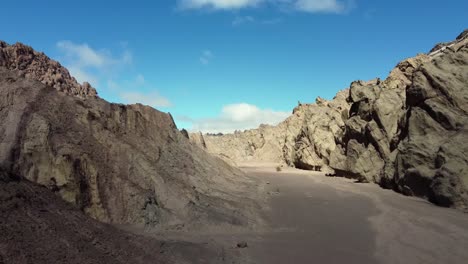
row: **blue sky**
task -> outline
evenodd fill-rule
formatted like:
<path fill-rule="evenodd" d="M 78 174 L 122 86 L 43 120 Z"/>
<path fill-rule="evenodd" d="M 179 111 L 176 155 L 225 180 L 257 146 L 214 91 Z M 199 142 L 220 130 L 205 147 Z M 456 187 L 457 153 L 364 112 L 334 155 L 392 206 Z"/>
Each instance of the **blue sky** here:
<path fill-rule="evenodd" d="M 468 25 L 468 0 L 431 1 L 343 0 L 208 0 L 114 1 L 110 4 L 103 1 L 27 1 L 7 1 L 1 5 L 3 26 L 0 38 L 10 43 L 23 42 L 61 62 L 81 81 L 88 80 L 98 91 L 101 97 L 113 102 L 133 103 L 138 102 L 150 105 L 162 111 L 171 112 L 179 127 L 210 132 L 250 128 L 262 123 L 277 123 L 288 115 L 299 102 L 313 102 L 317 96 L 331 99 L 336 92 L 349 86 L 350 81 L 358 79 L 384 78 L 398 61 L 428 50 L 438 42 L 452 40 Z"/>

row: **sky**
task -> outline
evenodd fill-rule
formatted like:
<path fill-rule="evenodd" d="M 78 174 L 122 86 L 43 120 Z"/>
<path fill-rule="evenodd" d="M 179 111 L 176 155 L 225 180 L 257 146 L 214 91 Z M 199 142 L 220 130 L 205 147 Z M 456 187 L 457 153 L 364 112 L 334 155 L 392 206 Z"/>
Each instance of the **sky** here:
<path fill-rule="evenodd" d="M 340 90 L 347 88 L 352 81 L 386 77 L 391 69 L 401 60 L 429 50 L 437 43 L 452 40 L 468 26 L 468 0 L 424 0 L 212 0 L 104 1 L 22 0 L 1 2 L 2 24 L 0 39 L 9 43 L 22 42 L 60 62 L 81 82 L 87 81 L 95 87 L 102 98 L 115 103 L 142 103 L 172 114 L 179 128 L 207 132 L 229 132 L 257 127 L 260 123 L 275 124 L 285 119 L 299 102 L 314 102 L 317 96 L 330 99 Z"/>

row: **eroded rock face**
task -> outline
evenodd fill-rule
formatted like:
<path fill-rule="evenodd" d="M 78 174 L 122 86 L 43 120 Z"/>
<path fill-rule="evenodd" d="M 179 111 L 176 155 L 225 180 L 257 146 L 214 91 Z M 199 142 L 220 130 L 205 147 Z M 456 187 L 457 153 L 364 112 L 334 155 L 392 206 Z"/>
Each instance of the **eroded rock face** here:
<path fill-rule="evenodd" d="M 113 223 L 178 228 L 216 223 L 230 225 L 247 225 L 256 222 L 254 196 L 258 193 L 256 185 L 241 172 L 189 143 L 188 139 L 179 132 L 170 115 L 142 105 L 128 105 L 111 104 L 97 97 L 89 96 L 82 98 L 61 92 L 42 83 L 25 77 L 22 73 L 0 67 L 0 167 L 14 175 L 22 175 L 28 180 L 46 186 L 65 200 L 75 205 L 89 215 L 101 221 Z"/>
<path fill-rule="evenodd" d="M 349 174 L 366 181 L 375 182 L 385 187 L 394 189 L 405 194 L 424 197 L 437 204 L 464 209 L 468 206 L 467 186 L 468 152 L 463 142 L 468 142 L 467 124 L 468 112 L 468 35 L 464 32 L 455 41 L 438 45 L 428 55 L 422 54 L 402 62 L 394 69 L 386 80 L 368 83 L 356 82 L 351 85 L 349 99 L 352 104 L 349 118 L 346 122 L 346 131 L 344 141 L 340 151 L 334 152 L 331 165 L 338 173 L 345 175 Z"/>
<path fill-rule="evenodd" d="M 328 167 L 330 156 L 334 151 L 337 143 L 341 141 L 350 104 L 346 101 L 348 92 L 344 90 L 336 95 L 334 99 L 330 101 L 321 98 L 317 98 L 316 104 L 301 104 L 296 107 L 290 117 L 276 126 L 263 125 L 256 129 L 224 135 L 203 135 L 199 133 L 190 134 L 191 141 L 209 152 L 239 164 L 246 162 L 267 162 L 282 163 L 304 169 L 330 171 Z"/>
<path fill-rule="evenodd" d="M 333 100 L 329 101 L 319 98 L 316 100 L 316 104 L 307 105 L 303 105 L 300 110 L 296 109 L 296 113 L 300 112 L 303 116 L 299 132 L 295 138 L 293 136 L 295 131 L 287 130 L 289 132 L 293 132 L 291 136 L 287 136 L 287 140 L 285 140 L 284 153 L 284 159 L 288 165 L 293 165 L 297 168 L 311 170 L 320 170 L 326 172 L 331 172 L 329 167 L 331 155 L 335 150 L 337 145 L 341 142 L 344 132 L 345 122 L 349 108 L 349 104 L 346 100 L 346 95 L 349 91 L 345 90 L 338 93 Z"/>
<path fill-rule="evenodd" d="M 378 79 L 367 82 L 361 81 L 354 81 L 350 87 L 348 101 L 352 104 L 350 109 L 342 144 L 338 145 L 343 149 L 333 153 L 331 167 L 341 174 L 351 173 L 360 180 L 372 182 L 380 182 L 385 163 L 394 163 L 397 151 L 397 146 L 401 138 L 402 128 L 406 123 L 406 87 L 411 84 L 412 73 L 423 63 L 431 59 L 426 55 L 420 55 L 399 63 L 386 80 L 382 81 Z"/>
<path fill-rule="evenodd" d="M 279 142 L 282 140 L 276 137 L 279 136 L 270 126 L 263 126 L 258 129 L 235 133 L 236 134 L 216 135 L 203 135 L 200 133 L 190 134 L 190 138 L 192 142 L 213 154 L 215 154 L 219 157 L 229 160 L 234 164 L 239 164 L 246 161 L 274 161 L 280 161 L 282 152 Z"/>
<path fill-rule="evenodd" d="M 468 209 L 468 153 L 467 149 L 468 135 L 467 131 L 468 103 L 468 31 L 464 31 L 455 41 L 439 44 L 427 54 L 422 54 L 400 62 L 385 80 L 357 81 L 352 83 L 349 89 L 338 93 L 334 100 L 327 101 L 317 97 L 316 104 L 300 104 L 289 118 L 275 127 L 268 126 L 254 130 L 218 137 L 204 136 L 205 148 L 208 152 L 228 157 L 238 162 L 249 161 L 283 162 L 301 169 L 330 171 L 334 170 L 337 174 L 379 184 L 384 187 L 393 189 L 408 195 L 424 197 L 437 204 L 464 209 Z"/>
<path fill-rule="evenodd" d="M 62 92 L 81 97 L 96 97 L 98 92 L 88 83 L 79 84 L 74 77 L 72 77 L 67 69 L 63 67 L 57 62 L 49 58 L 43 53 L 38 52 L 32 49 L 32 48 L 21 43 L 17 43 L 13 45 L 8 45 L 6 42 L 0 41 L 0 66 L 12 70 L 17 70 L 20 75 L 23 75 L 27 78 L 37 80 Z"/>
<path fill-rule="evenodd" d="M 403 139 L 399 147 L 400 152 L 397 158 L 395 182 L 399 188 L 407 186 L 417 195 L 427 197 L 436 204 L 467 209 L 468 205 L 468 77 L 468 37 L 461 43 L 454 44 L 441 55 L 434 57 L 430 63 L 423 64 L 413 76 L 413 83 L 407 88 L 408 116 L 408 123 L 406 129 L 407 136 Z"/>

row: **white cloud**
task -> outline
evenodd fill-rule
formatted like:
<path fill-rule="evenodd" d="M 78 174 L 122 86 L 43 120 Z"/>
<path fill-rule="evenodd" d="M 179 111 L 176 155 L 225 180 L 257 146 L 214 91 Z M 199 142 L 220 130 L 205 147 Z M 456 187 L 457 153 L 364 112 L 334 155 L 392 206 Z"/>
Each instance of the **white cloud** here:
<path fill-rule="evenodd" d="M 191 120 L 192 124 L 192 131 L 201 131 L 205 133 L 230 133 L 236 130 L 242 130 L 256 128 L 262 124 L 266 124 L 275 125 L 284 120 L 291 114 L 288 112 L 276 111 L 269 109 L 262 109 L 254 105 L 243 103 L 236 104 L 231 104 L 223 107 L 219 116 L 212 118 L 206 118 Z"/>
<path fill-rule="evenodd" d="M 81 83 L 85 81 L 90 83 L 94 86 L 98 85 L 99 80 L 98 76 L 101 76 L 105 73 L 109 74 L 112 71 L 132 63 L 132 55 L 129 50 L 124 50 L 120 56 L 116 57 L 111 54 L 111 52 L 105 49 L 97 50 L 92 48 L 86 43 L 79 44 L 68 41 L 59 41 L 56 45 L 61 53 L 61 59 L 60 59 L 69 70 L 72 75 Z"/>
<path fill-rule="evenodd" d="M 237 9 L 254 6 L 265 0 L 179 0 L 179 6 L 184 9 L 210 8 L 217 9 Z"/>
<path fill-rule="evenodd" d="M 160 107 L 168 107 L 172 106 L 172 103 L 166 98 L 162 96 L 157 92 L 151 92 L 147 93 L 139 92 L 133 91 L 135 92 L 124 92 L 120 93 L 120 97 L 125 103 L 132 104 L 139 103 L 157 108 Z"/>
<path fill-rule="evenodd" d="M 344 3 L 337 0 L 299 0 L 295 3 L 295 7 L 299 10 L 306 12 L 317 13 L 315 12 L 332 13 L 341 13 L 345 11 L 346 7 Z"/>
<path fill-rule="evenodd" d="M 137 74 L 135 78 L 129 81 L 125 81 L 120 84 L 112 80 L 107 80 L 107 88 L 115 94 L 117 94 L 121 101 L 128 104 L 132 104 L 139 103 L 151 106 L 155 108 L 164 107 L 171 107 L 172 105 L 171 101 L 157 92 L 157 90 L 148 85 L 143 74 Z"/>
<path fill-rule="evenodd" d="M 214 57 L 213 53 L 209 50 L 206 50 L 202 52 L 202 54 L 199 59 L 202 64 L 206 65 L 210 63 L 210 62 Z"/>
<path fill-rule="evenodd" d="M 273 6 L 275 6 L 281 9 L 293 10 L 312 13 L 335 13 L 337 14 L 342 13 L 349 9 L 354 0 L 178 0 L 179 7 L 183 9 L 197 9 L 208 8 L 218 10 L 233 10 L 256 7 L 267 4 Z M 240 24 L 247 21 L 237 20 Z M 235 19 L 233 25 L 235 24 Z"/>
<path fill-rule="evenodd" d="M 73 66 L 68 66 L 67 68 L 72 76 L 80 83 L 87 82 L 93 85 L 93 86 L 98 84 L 99 83 L 98 78 L 94 74 L 87 72 L 83 69 L 81 67 Z"/>
<path fill-rule="evenodd" d="M 75 61 L 75 63 L 83 66 L 87 66 L 102 67 L 107 58 L 104 54 L 100 54 L 96 51 L 92 49 L 86 44 L 76 44 L 70 41 L 61 41 L 57 43 L 57 47 L 63 51 L 65 55 Z"/>
<path fill-rule="evenodd" d="M 61 53 L 61 59 L 60 59 L 74 77 L 81 83 L 85 81 L 89 82 L 92 86 L 97 86 L 101 80 L 107 89 L 118 96 L 122 102 L 129 103 L 140 103 L 156 107 L 171 107 L 171 101 L 161 95 L 147 83 L 143 74 L 137 74 L 134 78 L 123 80 L 117 82 L 114 78 L 119 76 L 120 72 L 132 64 L 133 58 L 132 54 L 127 48 L 128 43 L 121 43 L 123 50 L 119 56 L 114 56 L 109 50 L 105 49 L 98 50 L 91 48 L 87 43 L 77 44 L 70 41 L 59 41 L 56 45 Z M 214 56 L 208 50 L 202 54 L 209 60 Z M 143 90 L 148 92 L 140 92 Z"/>

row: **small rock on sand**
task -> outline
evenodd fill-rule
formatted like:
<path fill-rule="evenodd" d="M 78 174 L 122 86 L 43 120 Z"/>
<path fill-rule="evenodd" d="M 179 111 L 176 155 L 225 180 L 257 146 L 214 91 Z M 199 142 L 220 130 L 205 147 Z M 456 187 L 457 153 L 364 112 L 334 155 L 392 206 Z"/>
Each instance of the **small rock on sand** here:
<path fill-rule="evenodd" d="M 248 246 L 247 242 L 243 241 L 238 243 L 237 244 L 237 248 L 247 248 Z"/>

